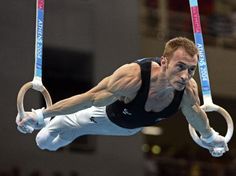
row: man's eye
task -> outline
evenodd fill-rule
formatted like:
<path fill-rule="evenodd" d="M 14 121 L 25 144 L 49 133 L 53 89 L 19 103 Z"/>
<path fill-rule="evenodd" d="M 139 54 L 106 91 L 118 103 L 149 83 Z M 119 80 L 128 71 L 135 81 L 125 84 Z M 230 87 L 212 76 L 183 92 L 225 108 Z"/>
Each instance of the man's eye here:
<path fill-rule="evenodd" d="M 179 65 L 177 65 L 177 67 L 179 70 L 183 70 L 184 68 L 185 67 L 181 64 Z"/>
<path fill-rule="evenodd" d="M 190 68 L 189 71 L 191 73 L 193 73 L 195 70 L 195 68 Z"/>

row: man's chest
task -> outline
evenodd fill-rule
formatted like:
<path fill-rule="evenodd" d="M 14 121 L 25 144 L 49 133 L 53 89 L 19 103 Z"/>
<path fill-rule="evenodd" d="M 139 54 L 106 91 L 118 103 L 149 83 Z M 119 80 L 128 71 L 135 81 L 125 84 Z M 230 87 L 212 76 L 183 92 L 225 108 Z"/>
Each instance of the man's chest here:
<path fill-rule="evenodd" d="M 144 107 L 146 111 L 159 112 L 161 111 L 170 105 L 174 98 L 174 92 L 171 92 L 166 94 L 162 94 L 160 95 L 154 94 L 150 92 L 147 98 L 147 100 L 145 104 L 145 107 Z"/>

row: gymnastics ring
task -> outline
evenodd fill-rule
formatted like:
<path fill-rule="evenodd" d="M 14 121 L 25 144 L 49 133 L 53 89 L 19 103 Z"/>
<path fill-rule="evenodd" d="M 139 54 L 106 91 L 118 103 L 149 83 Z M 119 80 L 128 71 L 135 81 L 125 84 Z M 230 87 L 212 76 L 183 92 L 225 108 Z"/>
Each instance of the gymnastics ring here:
<path fill-rule="evenodd" d="M 25 112 L 24 107 L 24 98 L 25 94 L 29 89 L 33 88 L 33 81 L 29 82 L 23 85 L 18 93 L 17 100 L 17 109 L 20 116 L 21 117 L 23 117 Z M 42 85 L 42 91 L 40 91 L 42 94 L 45 100 L 47 108 L 48 107 L 52 105 L 52 100 L 50 95 L 46 88 Z"/>
<path fill-rule="evenodd" d="M 227 144 L 228 143 L 232 137 L 234 128 L 233 122 L 231 117 L 229 113 L 223 108 L 217 105 L 213 104 L 211 105 L 202 105 L 201 108 L 203 110 L 206 112 L 215 111 L 219 113 L 223 116 L 227 123 L 227 132 L 225 136 L 225 140 Z M 209 149 L 208 147 L 204 145 L 198 135 L 193 127 L 189 124 L 189 131 L 191 136 L 195 142 L 199 145 L 204 148 Z"/>

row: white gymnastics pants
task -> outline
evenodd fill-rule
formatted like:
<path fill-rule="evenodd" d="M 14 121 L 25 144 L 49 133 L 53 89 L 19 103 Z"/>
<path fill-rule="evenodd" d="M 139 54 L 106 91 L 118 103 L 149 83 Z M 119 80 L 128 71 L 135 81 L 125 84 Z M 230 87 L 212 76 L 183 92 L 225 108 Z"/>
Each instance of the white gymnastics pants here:
<path fill-rule="evenodd" d="M 54 151 L 61 147 L 67 145 L 77 138 L 83 135 L 104 135 L 125 136 L 129 136 L 135 134 L 143 128 L 128 129 L 120 127 L 110 121 L 107 117 L 105 107 L 96 107 L 92 107 L 73 114 L 67 115 L 57 116 L 52 119 L 45 127 L 40 130 L 36 137 L 36 143 L 40 149 L 46 149 L 52 151 Z"/>

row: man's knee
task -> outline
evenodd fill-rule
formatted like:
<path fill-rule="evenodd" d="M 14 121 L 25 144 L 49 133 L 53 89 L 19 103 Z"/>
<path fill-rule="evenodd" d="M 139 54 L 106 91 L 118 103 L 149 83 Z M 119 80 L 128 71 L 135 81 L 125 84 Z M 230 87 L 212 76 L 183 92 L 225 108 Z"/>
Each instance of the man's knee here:
<path fill-rule="evenodd" d="M 36 143 L 39 148 L 43 150 L 55 151 L 59 148 L 55 146 L 54 146 L 52 142 L 55 137 L 51 136 L 48 131 L 44 129 L 40 131 L 37 135 L 35 141 L 36 139 Z"/>

